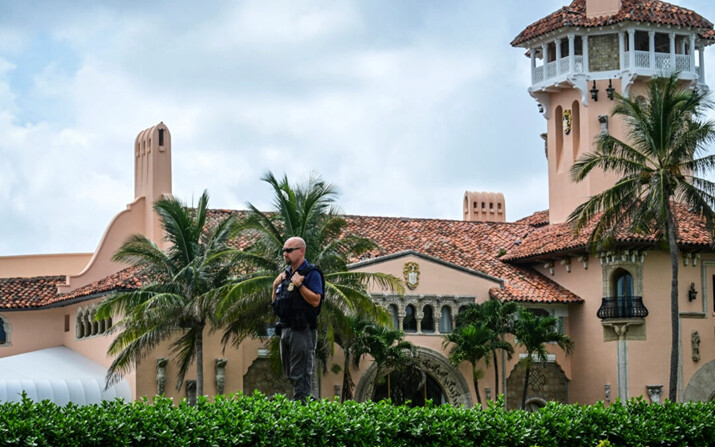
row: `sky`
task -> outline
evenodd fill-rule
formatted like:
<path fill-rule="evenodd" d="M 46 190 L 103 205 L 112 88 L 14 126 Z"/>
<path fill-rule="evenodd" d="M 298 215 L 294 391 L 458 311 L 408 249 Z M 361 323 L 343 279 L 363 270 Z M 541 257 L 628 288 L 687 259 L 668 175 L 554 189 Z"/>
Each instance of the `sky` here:
<path fill-rule="evenodd" d="M 546 165 L 541 135 L 547 125 L 529 94 L 530 68 L 523 49 L 509 46 L 513 38 L 529 24 L 568 4 L 568 0 L 435 1 L 407 0 L 307 0 L 173 1 L 0 0 L 0 256 L 28 254 L 94 251 L 110 220 L 133 200 L 133 142 L 139 132 L 163 121 L 172 133 L 173 194 L 190 205 L 207 189 L 211 208 L 244 209 L 249 202 L 266 211 L 271 208 L 271 189 L 259 179 L 268 171 L 298 184 L 315 172 L 338 189 L 340 209 L 346 214 L 461 219 L 464 191 L 503 192 L 509 222 L 548 208 Z M 715 3 L 710 0 L 672 0 L 714 21 Z M 715 51 L 712 46 L 706 53 L 706 82 L 715 86 Z"/>

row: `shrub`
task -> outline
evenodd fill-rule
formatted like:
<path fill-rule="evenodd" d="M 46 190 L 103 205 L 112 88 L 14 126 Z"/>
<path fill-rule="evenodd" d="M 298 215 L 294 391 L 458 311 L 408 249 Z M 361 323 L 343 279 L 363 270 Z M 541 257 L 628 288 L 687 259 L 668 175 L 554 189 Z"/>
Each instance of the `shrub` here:
<path fill-rule="evenodd" d="M 162 398 L 126 403 L 119 400 L 86 406 L 69 405 L 61 407 L 47 401 L 37 403 L 23 397 L 22 402 L 0 404 L 0 446 L 263 446 L 274 447 L 304 445 L 309 446 L 439 446 L 530 447 L 582 446 L 593 447 L 648 446 L 715 446 L 715 402 L 653 405 L 637 398 L 622 404 L 618 401 L 607 407 L 602 404 L 583 406 L 551 403 L 536 413 L 503 410 L 503 401 L 492 403 L 484 410 L 429 405 L 415 408 L 393 405 L 388 401 L 360 403 L 322 400 L 305 405 L 287 400 L 283 395 L 269 398 L 257 393 L 250 396 L 240 394 L 229 397 L 219 397 L 213 402 L 201 398 L 196 406 L 188 406 L 185 400 L 176 405 L 170 399 Z"/>

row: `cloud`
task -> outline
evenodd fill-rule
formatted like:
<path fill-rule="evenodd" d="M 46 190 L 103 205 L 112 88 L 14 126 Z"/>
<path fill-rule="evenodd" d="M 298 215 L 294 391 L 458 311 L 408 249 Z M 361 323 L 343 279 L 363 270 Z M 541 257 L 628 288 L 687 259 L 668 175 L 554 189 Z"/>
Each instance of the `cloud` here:
<path fill-rule="evenodd" d="M 172 133 L 174 194 L 189 202 L 208 188 L 215 208 L 242 208 L 247 201 L 269 208 L 271 190 L 258 179 L 268 170 L 296 181 L 315 170 L 340 189 L 342 208 L 349 213 L 461 219 L 461 199 L 465 190 L 503 191 L 510 220 L 548 207 L 545 162 L 540 134 L 546 126 L 527 90 L 530 78 L 528 58 L 508 43 L 525 26 L 564 5 L 563 0 L 492 2 L 455 1 L 448 7 L 435 2 L 298 0 L 234 1 L 85 2 L 45 1 L 29 8 L 24 2 L 10 2 L 0 21 L 0 197 L 4 226 L 14 237 L 0 239 L 0 254 L 93 250 L 110 219 L 133 199 L 133 142 L 139 131 L 164 121 Z M 709 17 L 715 17 L 714 7 L 703 0 L 682 2 Z M 715 70 L 706 70 L 709 82 L 715 82 Z"/>

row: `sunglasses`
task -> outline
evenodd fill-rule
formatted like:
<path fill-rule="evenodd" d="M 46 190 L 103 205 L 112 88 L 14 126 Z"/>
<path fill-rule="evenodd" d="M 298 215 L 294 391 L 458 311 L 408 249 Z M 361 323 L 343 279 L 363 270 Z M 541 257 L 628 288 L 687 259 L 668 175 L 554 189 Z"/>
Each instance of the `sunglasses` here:
<path fill-rule="evenodd" d="M 296 250 L 303 248 L 304 247 L 294 247 L 292 248 L 283 248 L 283 253 L 290 253 Z"/>

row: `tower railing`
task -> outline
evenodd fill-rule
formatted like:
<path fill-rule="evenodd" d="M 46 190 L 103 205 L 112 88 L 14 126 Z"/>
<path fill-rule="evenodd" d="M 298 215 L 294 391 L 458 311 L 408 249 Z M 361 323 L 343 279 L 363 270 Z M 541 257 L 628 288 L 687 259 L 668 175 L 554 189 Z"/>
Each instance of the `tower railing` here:
<path fill-rule="evenodd" d="M 668 74 L 674 71 L 697 74 L 702 78 L 700 67 L 694 67 L 690 54 L 676 54 L 656 52 L 652 54 L 648 51 L 634 50 L 633 52 L 625 51 L 621 60 L 623 70 L 646 70 L 645 75 L 659 74 L 663 73 Z M 584 55 L 574 55 L 572 62 L 570 56 L 566 56 L 539 66 L 532 67 L 532 84 L 536 85 L 544 82 L 574 74 L 587 74 Z M 633 67 L 630 66 L 633 60 Z"/>

